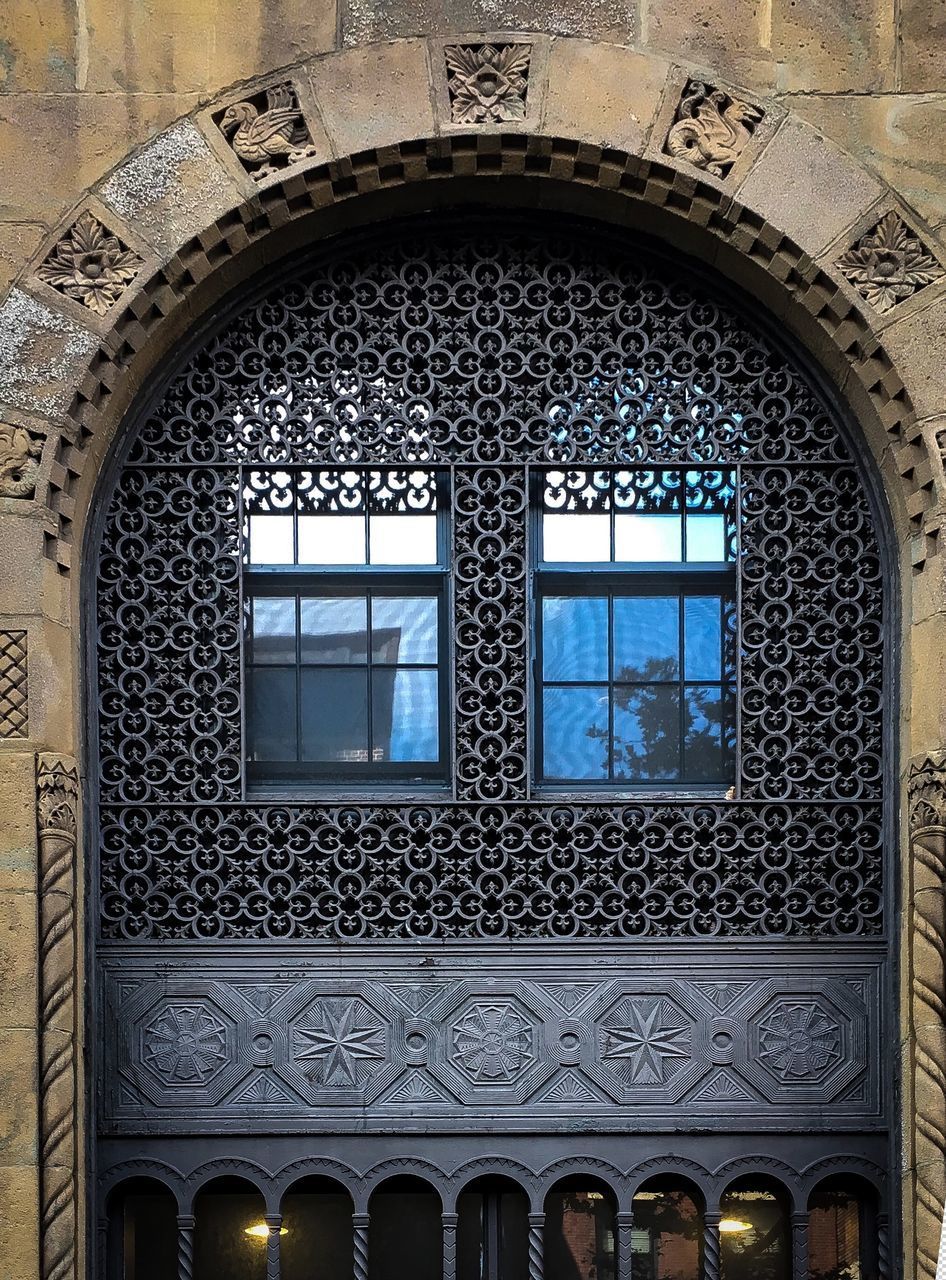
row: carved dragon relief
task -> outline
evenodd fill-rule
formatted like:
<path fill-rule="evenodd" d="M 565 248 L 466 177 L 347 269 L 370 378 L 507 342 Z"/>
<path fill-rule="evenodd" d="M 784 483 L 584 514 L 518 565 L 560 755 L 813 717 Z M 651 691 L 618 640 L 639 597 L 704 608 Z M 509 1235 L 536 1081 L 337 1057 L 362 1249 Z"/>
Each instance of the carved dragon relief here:
<path fill-rule="evenodd" d="M 75 973 L 77 956 L 75 922 L 75 863 L 77 832 L 78 774 L 73 762 L 56 755 L 37 756 L 37 814 L 40 896 L 40 1048 L 41 1280 L 71 1280 L 76 1274 L 77 1190 L 76 1021 Z"/>
<path fill-rule="evenodd" d="M 746 146 L 764 114 L 760 108 L 703 82 L 690 81 L 684 90 L 665 144 L 667 153 L 719 178 L 725 177 Z"/>
<path fill-rule="evenodd" d="M 913 1095 L 914 1115 L 912 1163 L 915 1171 L 914 1232 L 918 1280 L 935 1280 L 946 1189 L 946 1065 L 942 1051 L 946 1034 L 946 751 L 912 763 L 909 780 L 910 828 L 913 879 L 910 942 L 911 1015 L 913 1039 Z"/>

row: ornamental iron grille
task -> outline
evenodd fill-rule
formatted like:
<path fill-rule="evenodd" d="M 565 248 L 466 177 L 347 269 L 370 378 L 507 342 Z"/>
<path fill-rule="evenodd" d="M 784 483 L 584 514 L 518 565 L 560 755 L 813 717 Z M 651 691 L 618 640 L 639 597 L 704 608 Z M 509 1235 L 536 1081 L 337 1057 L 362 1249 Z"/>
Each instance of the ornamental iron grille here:
<path fill-rule="evenodd" d="M 213 1134 L 231 1156 L 256 1133 L 423 1134 L 477 1133 L 509 1116 L 511 1153 L 535 1166 L 526 1135 L 582 1128 L 582 1144 L 685 1128 L 678 1107 L 701 1133 L 770 1132 L 772 1146 L 795 1169 L 854 1149 L 887 1166 L 888 1073 L 880 1071 L 890 982 L 884 884 L 892 767 L 885 716 L 893 661 L 876 502 L 818 381 L 724 291 L 657 253 L 576 223 L 537 228 L 470 219 L 421 234 L 341 242 L 246 300 L 170 376 L 123 444 L 100 512 L 92 673 L 99 914 L 96 943 L 104 1036 L 96 1105 L 105 1165 L 152 1141 Z M 681 538 L 699 544 L 697 516 L 720 518 L 718 559 L 707 556 L 724 655 L 714 697 L 731 708 L 718 763 L 700 778 L 675 765 L 657 779 L 614 768 L 603 777 L 564 780 L 542 766 L 542 601 L 560 588 L 560 564 L 543 553 L 543 516 L 569 507 L 609 518 L 607 573 L 628 570 L 617 550 L 621 510 L 657 514 L 682 493 Z M 256 601 L 279 595 L 296 621 L 287 682 L 307 679 L 298 633 L 307 592 L 371 602 L 388 590 L 436 600 L 438 649 L 416 660 L 438 746 L 392 770 L 373 730 L 352 770 L 309 769 L 298 732 L 281 773 L 256 767 L 252 713 Z M 372 519 L 433 520 L 427 561 L 385 566 L 372 560 Z M 362 550 L 313 572 L 305 522 L 343 516 Z M 700 557 L 692 550 L 667 569 L 683 607 Z M 386 659 L 364 658 L 357 679 L 377 680 Z M 812 1147 L 778 1147 L 784 1135 L 803 1134 Z"/>

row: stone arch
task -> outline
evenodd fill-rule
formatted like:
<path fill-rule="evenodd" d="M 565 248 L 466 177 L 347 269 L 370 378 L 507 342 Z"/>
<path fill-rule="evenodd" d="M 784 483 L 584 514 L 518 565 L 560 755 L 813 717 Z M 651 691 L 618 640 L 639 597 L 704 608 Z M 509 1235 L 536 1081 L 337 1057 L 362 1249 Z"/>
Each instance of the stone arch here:
<path fill-rule="evenodd" d="M 663 148 L 690 74 L 654 58 L 614 44 L 509 32 L 504 38 L 532 45 L 535 106 L 522 119 L 478 128 L 453 122 L 441 40 L 404 40 L 333 53 L 260 79 L 177 122 L 130 156 L 73 207 L 27 265 L 1 307 L 0 444 L 14 463 L 16 493 L 4 487 L 0 515 L 17 529 L 16 548 L 44 555 L 44 576 L 30 577 L 32 596 L 16 612 L 53 615 L 63 627 L 51 637 L 37 625 L 35 672 L 58 673 L 35 710 L 39 740 L 74 754 L 81 736 L 79 716 L 54 717 L 50 705 L 60 690 L 77 706 L 61 671 L 72 671 L 67 627 L 79 625 L 78 591 L 68 582 L 102 463 L 126 411 L 166 352 L 226 294 L 262 265 L 344 225 L 470 199 L 565 209 L 648 233 L 709 262 L 748 289 L 814 354 L 857 418 L 885 482 L 904 562 L 914 566 L 913 619 L 923 624 L 936 608 L 942 504 L 946 498 L 941 449 L 946 430 L 941 403 L 946 387 L 935 348 L 946 339 L 946 282 L 937 277 L 886 312 L 878 311 L 843 273 L 838 263 L 891 213 L 935 260 L 941 249 L 897 195 L 839 148 L 771 102 L 753 99 L 763 118 L 744 150 L 722 177 L 696 168 Z M 296 86 L 314 151 L 257 182 L 231 150 L 217 123 L 228 106 L 290 81 Z M 45 268 L 89 220 L 117 238 L 130 275 L 102 315 L 57 286 Z M 68 1149 L 44 1151 L 48 1197 L 45 1237 L 69 1235 L 68 1197 L 58 1170 L 71 1170 L 73 1206 L 78 1177 L 75 1107 L 65 1128 L 59 1098 L 70 1090 L 57 1075 L 43 1094 L 44 1133 L 71 1133 Z M 78 1000 L 63 976 L 63 934 L 55 934 L 56 953 L 42 957 L 42 979 L 61 1031 L 82 1025 Z M 635 83 L 629 106 L 584 96 L 568 74 L 581 57 Z M 917 1121 L 918 1140 L 934 1152 L 946 1152 L 945 1083 L 920 1056 L 921 1085 L 937 1099 Z M 917 1229 L 922 1275 L 933 1275 L 939 1187 L 921 1179 Z M 938 704 L 917 718 L 909 754 L 921 759 L 941 746 Z M 372 109 L 379 87 L 419 75 L 432 86 L 430 95 L 396 92 L 383 113 Z M 830 180 L 840 194 L 829 220 L 820 208 L 820 186 Z M 938 658 L 928 630 L 914 639 L 919 661 Z M 344 113 L 331 106 L 329 88 L 352 87 Z M 920 1014 L 925 1010 L 922 979 L 913 986 Z M 459 34 L 451 42 L 473 44 L 477 37 Z M 942 779 L 946 766 L 938 759 L 930 768 Z"/>

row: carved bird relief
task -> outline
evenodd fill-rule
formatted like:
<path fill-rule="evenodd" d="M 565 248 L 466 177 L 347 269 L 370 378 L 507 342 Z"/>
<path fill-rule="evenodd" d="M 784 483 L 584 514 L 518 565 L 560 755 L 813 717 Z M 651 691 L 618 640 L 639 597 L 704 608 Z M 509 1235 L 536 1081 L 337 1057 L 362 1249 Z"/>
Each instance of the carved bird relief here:
<path fill-rule="evenodd" d="M 260 177 L 276 168 L 274 161 L 282 160 L 289 165 L 314 154 L 304 120 L 291 86 L 284 84 L 266 90 L 267 108 L 260 112 L 251 101 L 241 101 L 230 106 L 222 117 L 219 127 L 226 136 L 232 135 L 230 142 L 235 152 L 247 167 L 265 166 L 254 175 Z"/>
<path fill-rule="evenodd" d="M 677 112 L 677 120 L 668 133 L 666 148 L 670 155 L 683 160 L 718 177 L 724 177 L 751 137 L 754 126 L 762 119 L 763 113 L 759 108 L 698 82 L 692 82 L 683 97 Z"/>

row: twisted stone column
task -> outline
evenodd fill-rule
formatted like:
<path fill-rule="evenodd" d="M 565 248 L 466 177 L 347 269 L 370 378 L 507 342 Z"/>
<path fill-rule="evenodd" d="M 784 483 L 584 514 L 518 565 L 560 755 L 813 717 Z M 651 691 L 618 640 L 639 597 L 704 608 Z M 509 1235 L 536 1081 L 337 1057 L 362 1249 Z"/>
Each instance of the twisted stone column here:
<path fill-rule="evenodd" d="M 457 1229 L 458 1215 L 454 1213 L 442 1213 L 443 1254 L 442 1280 L 456 1280 L 457 1250 Z"/>
<path fill-rule="evenodd" d="M 365 1213 L 354 1213 L 353 1218 L 353 1280 L 368 1280 L 368 1249 L 369 1215 Z"/>
<path fill-rule="evenodd" d="M 545 1213 L 529 1213 L 528 1218 L 529 1229 L 528 1240 L 528 1280 L 543 1280 L 544 1275 L 543 1252 Z"/>
<path fill-rule="evenodd" d="M 179 1215 L 177 1219 L 178 1237 L 178 1280 L 192 1280 L 194 1267 L 194 1243 L 195 1217 L 191 1215 Z"/>
<path fill-rule="evenodd" d="M 707 1211 L 704 1216 L 703 1261 L 702 1280 L 720 1280 L 721 1259 L 720 1254 L 720 1235 L 719 1226 L 721 1219 L 722 1213 Z"/>
<path fill-rule="evenodd" d="M 915 1186 L 913 1205 L 917 1280 L 935 1280 L 946 1187 L 946 893 L 946 756 L 942 753 L 911 765 L 909 784 L 911 855 L 913 880 L 909 948 L 912 1035 L 913 1163 Z"/>
<path fill-rule="evenodd" d="M 877 1219 L 877 1268 L 878 1280 L 891 1280 L 892 1273 L 891 1266 L 889 1220 L 888 1215 L 880 1212 Z"/>
<path fill-rule="evenodd" d="M 78 820 L 78 776 L 74 763 L 54 754 L 37 756 L 37 816 L 38 820 L 40 968 L 39 1051 L 40 1073 L 39 1099 L 41 1280 L 73 1280 L 76 1274 L 77 1186 L 76 1145 L 76 1013 L 75 978 L 77 955 L 75 920 L 75 866 Z"/>

